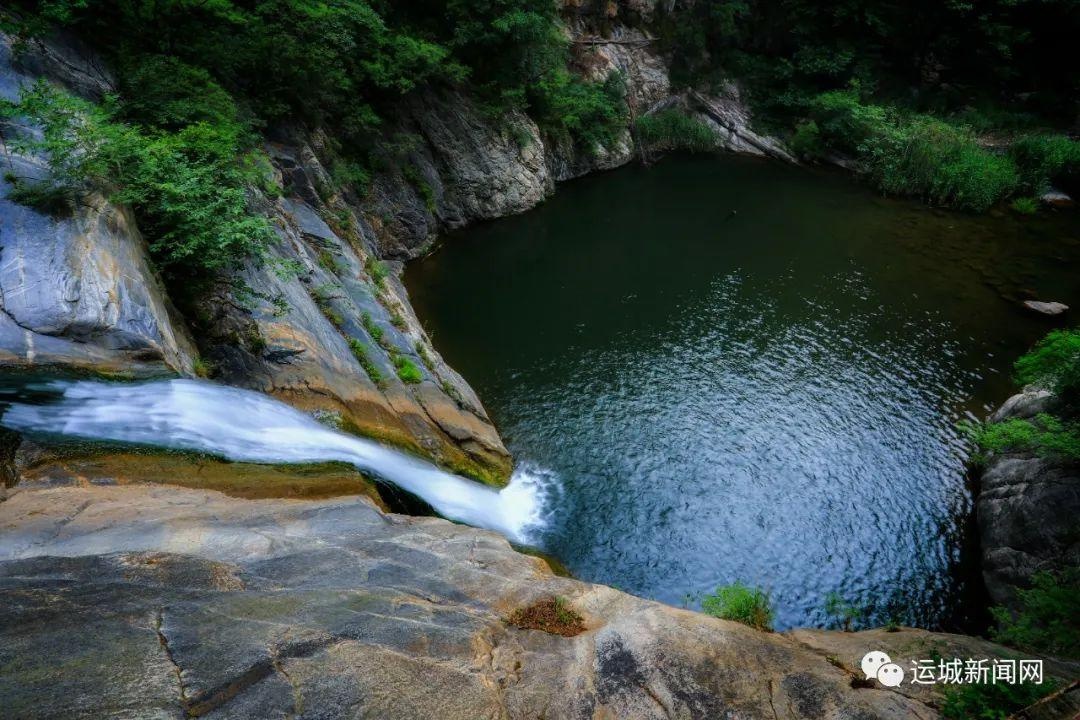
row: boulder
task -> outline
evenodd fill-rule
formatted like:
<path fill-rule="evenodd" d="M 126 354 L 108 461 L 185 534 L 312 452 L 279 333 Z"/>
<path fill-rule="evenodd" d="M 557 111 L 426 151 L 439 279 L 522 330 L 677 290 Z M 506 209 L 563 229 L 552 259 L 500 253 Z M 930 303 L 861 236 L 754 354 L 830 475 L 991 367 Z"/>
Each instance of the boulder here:
<path fill-rule="evenodd" d="M 866 680 L 861 668 L 862 657 L 871 650 L 882 651 L 910 675 L 915 662 L 930 660 L 936 664 L 939 659 L 986 659 L 990 665 L 995 659 L 1015 659 L 1018 655 L 1016 651 L 977 637 L 905 627 L 892 630 L 881 628 L 856 632 L 841 632 L 813 629 L 798 629 L 784 633 L 800 644 L 825 655 L 836 665 L 856 677 Z M 1023 653 L 1020 658 L 1042 660 L 1045 681 L 1054 680 L 1061 687 L 1080 674 L 1080 663 L 1049 658 Z M 931 706 L 940 706 L 945 692 L 951 685 L 941 683 L 919 684 L 905 682 L 893 690 L 898 693 Z"/>

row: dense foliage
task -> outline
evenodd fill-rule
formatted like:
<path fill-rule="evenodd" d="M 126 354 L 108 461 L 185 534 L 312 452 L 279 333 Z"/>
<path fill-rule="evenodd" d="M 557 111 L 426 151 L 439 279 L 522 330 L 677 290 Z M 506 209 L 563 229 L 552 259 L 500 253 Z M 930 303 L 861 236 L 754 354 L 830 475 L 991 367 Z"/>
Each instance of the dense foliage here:
<path fill-rule="evenodd" d="M 1036 652 L 1061 657 L 1080 659 L 1080 569 L 1074 568 L 1056 575 L 1048 572 L 1042 572 L 1035 575 L 1032 587 L 1018 591 L 1018 610 L 1014 613 L 1002 607 L 993 608 L 992 612 L 997 625 L 991 636 L 995 641 L 1031 652 Z"/>
<path fill-rule="evenodd" d="M 376 0 L 166 0 L 142 3 L 125 0 L 52 0 L 46 3 L 23 2 L 20 14 L 0 17 L 5 27 L 24 36 L 51 32 L 57 25 L 70 28 L 110 60 L 119 80 L 118 93 L 99 108 L 41 85 L 2 109 L 6 115 L 21 115 L 46 128 L 44 140 L 24 140 L 24 148 L 50 157 L 54 176 L 44 183 L 18 183 L 17 199 L 54 209 L 90 189 L 110 189 L 117 200 L 133 205 L 159 265 L 173 274 L 199 276 L 258 253 L 271 236 L 268 224 L 247 211 L 247 188 L 260 183 L 259 132 L 282 122 L 300 122 L 330 130 L 340 152 L 332 167 L 335 181 L 363 192 L 372 167 L 407 152 L 407 143 L 385 126 L 385 118 L 400 97 L 423 86 L 465 83 L 496 117 L 512 108 L 530 113 L 547 132 L 570 139 L 588 153 L 612 142 L 625 123 L 624 89 L 620 76 L 592 84 L 567 71 L 568 42 L 558 26 L 555 5 L 545 0 L 432 1 L 401 4 Z M 416 368 L 403 367 L 398 374 L 413 382 Z"/>
<path fill-rule="evenodd" d="M 348 148 L 375 144 L 384 114 L 396 98 L 426 84 L 467 82 L 495 110 L 515 108 L 531 111 L 543 125 L 568 132 L 588 147 L 609 138 L 610 129 L 622 120 L 622 95 L 606 85 L 586 83 L 565 71 L 569 43 L 558 26 L 555 4 L 544 0 L 429 0 L 406 3 L 372 0 L 170 0 L 159 2 L 130 2 L 126 0 L 54 0 L 36 5 L 35 19 L 70 26 L 105 53 L 123 73 L 125 88 L 140 109 L 151 109 L 155 100 L 171 101 L 155 92 L 167 89 L 174 69 L 183 75 L 202 74 L 240 99 L 259 124 L 294 118 L 332 129 Z"/>
<path fill-rule="evenodd" d="M 811 0 L 676 0 L 662 19 L 663 39 L 673 58 L 673 81 L 688 85 L 706 85 L 734 75 L 751 94 L 760 124 L 787 137 L 798 154 L 812 158 L 830 154 L 852 156 L 884 193 L 917 196 L 932 203 L 980 211 L 1013 194 L 1029 196 L 1044 192 L 1051 182 L 1080 191 L 1080 144 L 1045 128 L 1067 128 L 1080 118 L 1080 77 L 1061 65 L 1080 32 L 1080 5 L 1073 0 L 982 0 L 975 2 L 844 0 L 824 6 Z M 1019 139 L 1008 154 L 985 148 L 978 141 L 983 133 Z M 1030 200 L 1019 207 L 1031 210 Z"/>
<path fill-rule="evenodd" d="M 42 81 L 22 92 L 18 102 L 0 101 L 0 116 L 26 116 L 36 122 L 42 133 L 21 135 L 11 140 L 16 149 L 49 156 L 53 173 L 42 181 L 7 175 L 15 187 L 14 198 L 32 204 L 56 207 L 76 202 L 89 189 L 111 189 L 114 198 L 133 207 L 150 242 L 151 253 L 161 268 L 174 273 L 219 270 L 257 252 L 272 237 L 268 222 L 247 212 L 247 187 L 261 184 L 267 172 L 257 153 L 251 151 L 227 97 L 209 95 L 205 113 L 196 100 L 181 107 L 162 103 L 153 110 L 176 121 L 176 132 L 144 130 L 117 120 L 115 109 L 98 106 L 73 97 Z"/>
<path fill-rule="evenodd" d="M 1035 384 L 1055 392 L 1066 413 L 1072 416 L 1080 414 L 1080 330 L 1056 330 L 1051 332 L 1015 363 L 1016 379 L 1021 385 Z"/>
<path fill-rule="evenodd" d="M 1073 122 L 1080 93 L 1080 78 L 1061 62 L 1074 54 L 1074 41 L 1080 31 L 1080 6 L 1073 0 L 979 0 L 975 2 L 940 2 L 936 0 L 841 0 L 823 5 L 813 0 L 674 0 L 662 22 L 665 42 L 675 56 L 674 80 L 692 84 L 713 73 L 728 73 L 752 80 L 750 85 L 761 101 L 782 112 L 801 109 L 817 92 L 845 87 L 854 79 L 876 94 L 922 111 L 949 112 L 963 108 L 1006 105 L 1014 117 L 1022 113 L 1012 102 L 1023 99 L 1025 111 L 1049 113 Z"/>

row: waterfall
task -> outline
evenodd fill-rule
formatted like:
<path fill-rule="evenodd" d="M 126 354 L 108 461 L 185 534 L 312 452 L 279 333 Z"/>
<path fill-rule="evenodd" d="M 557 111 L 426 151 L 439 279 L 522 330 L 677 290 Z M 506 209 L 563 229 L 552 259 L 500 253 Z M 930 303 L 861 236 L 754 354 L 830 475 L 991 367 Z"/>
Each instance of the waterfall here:
<path fill-rule="evenodd" d="M 17 431 L 211 453 L 234 461 L 261 463 L 298 463 L 340 461 L 413 493 L 449 519 L 499 532 L 514 542 L 528 542 L 528 529 L 539 522 L 539 475 L 519 468 L 508 486 L 500 491 L 444 471 L 427 462 L 368 440 L 327 428 L 304 413 L 260 393 L 188 378 L 127 384 L 86 381 L 54 381 L 34 384 L 31 389 L 55 396 L 45 403 L 10 402 L 0 424 Z"/>

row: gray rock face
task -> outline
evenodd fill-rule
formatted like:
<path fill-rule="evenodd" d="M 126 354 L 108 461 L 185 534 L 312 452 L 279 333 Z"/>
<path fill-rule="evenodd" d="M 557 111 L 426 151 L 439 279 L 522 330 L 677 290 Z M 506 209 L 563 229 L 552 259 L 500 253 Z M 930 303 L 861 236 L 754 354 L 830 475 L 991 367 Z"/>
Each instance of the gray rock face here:
<path fill-rule="evenodd" d="M 1080 536 L 1077 532 L 1077 520 L 1080 516 L 1080 467 L 1067 461 L 1019 455 L 998 455 L 990 459 L 980 478 L 976 510 L 983 557 L 983 576 L 993 603 L 1009 606 L 1016 600 L 1016 588 L 1030 587 L 1033 574 L 1042 571 L 1057 571 L 1080 566 Z M 1033 390 L 1010 398 L 992 418 L 996 422 L 1012 417 L 1027 418 L 1047 409 L 1053 398 L 1047 393 Z"/>
<path fill-rule="evenodd" d="M 193 349 L 149 264 L 146 246 L 130 213 L 98 196 L 90 196 L 68 215 L 54 216 L 9 201 L 10 183 L 1 181 L 0 192 L 0 365 L 23 367 L 50 366 L 142 375 L 167 371 L 190 372 Z M 40 73 L 84 94 L 102 93 L 110 80 L 69 46 L 32 44 L 27 52 L 14 58 L 9 37 L 0 33 L 0 93 L 9 100 L 18 97 L 18 89 Z M 11 154 L 4 158 L 9 171 L 20 177 L 37 178 L 47 172 L 38 159 Z"/>
<path fill-rule="evenodd" d="M 0 547 L 0 688 L 6 718 L 255 718 L 635 718 L 934 718 L 937 712 L 919 700 L 883 688 L 853 688 L 851 671 L 837 667 L 809 643 L 649 602 L 606 588 L 554 576 L 541 560 L 516 553 L 497 535 L 433 519 L 385 515 L 358 498 L 306 502 L 236 500 L 211 492 L 162 487 L 22 489 L 0 506 L 5 541 Z M 505 621 L 514 609 L 556 595 L 584 617 L 586 632 L 571 638 L 516 628 Z"/>
<path fill-rule="evenodd" d="M 98 198 L 90 198 L 71 217 L 55 218 L 0 198 L 0 298 L 3 314 L 0 318 L 0 363 L 12 366 L 59 366 L 144 374 L 169 370 L 184 372 L 191 370 L 192 345 L 185 332 L 174 325 L 165 294 L 149 266 L 144 243 L 129 212 Z"/>

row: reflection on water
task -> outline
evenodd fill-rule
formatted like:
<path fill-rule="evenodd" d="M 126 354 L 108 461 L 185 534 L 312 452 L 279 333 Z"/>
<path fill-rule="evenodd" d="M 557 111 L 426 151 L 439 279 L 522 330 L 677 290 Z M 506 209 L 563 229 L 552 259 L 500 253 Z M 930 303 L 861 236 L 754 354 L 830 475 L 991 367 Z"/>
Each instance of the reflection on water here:
<path fill-rule="evenodd" d="M 1080 302 L 1075 270 L 1080 234 L 1075 215 L 1031 219 L 953 215 L 880 198 L 836 176 L 738 158 L 666 160 L 648 171 L 635 168 L 572 183 L 538 211 L 472 229 L 448 240 L 443 250 L 410 268 L 407 281 L 416 306 L 445 357 L 476 387 L 516 458 L 551 468 L 560 482 L 541 543 L 580 576 L 673 603 L 737 579 L 768 588 L 778 607 L 778 625 L 821 624 L 825 596 L 834 591 L 869 609 L 872 618 L 933 626 L 953 617 L 958 605 L 963 517 L 971 505 L 963 475 L 965 449 L 954 423 L 967 412 L 979 415 L 1010 392 L 1009 363 L 1052 324 L 1016 309 L 1024 297 Z"/>

